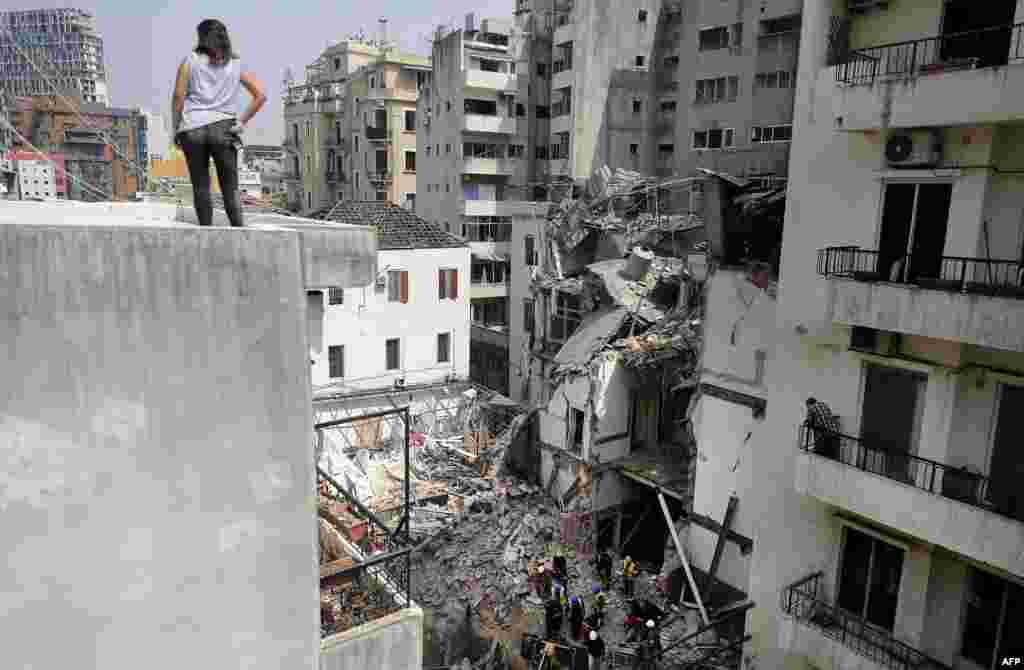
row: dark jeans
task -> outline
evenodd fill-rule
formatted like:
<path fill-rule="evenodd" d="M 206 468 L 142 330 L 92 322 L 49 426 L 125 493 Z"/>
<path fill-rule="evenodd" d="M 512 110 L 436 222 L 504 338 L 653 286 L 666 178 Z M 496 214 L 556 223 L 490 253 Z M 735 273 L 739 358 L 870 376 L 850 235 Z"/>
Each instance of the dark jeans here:
<path fill-rule="evenodd" d="M 213 159 L 216 169 L 226 212 L 232 226 L 243 227 L 243 219 L 238 190 L 238 154 L 235 145 L 236 137 L 229 132 L 236 122 L 228 119 L 190 130 L 180 132 L 178 138 L 185 154 L 193 189 L 194 205 L 200 226 L 212 226 L 212 205 L 209 161 Z"/>

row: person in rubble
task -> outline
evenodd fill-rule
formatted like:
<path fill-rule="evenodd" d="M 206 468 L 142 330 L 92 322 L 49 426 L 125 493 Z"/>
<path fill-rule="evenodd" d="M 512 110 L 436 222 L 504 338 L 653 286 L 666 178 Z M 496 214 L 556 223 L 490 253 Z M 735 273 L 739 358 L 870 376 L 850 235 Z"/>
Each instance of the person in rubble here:
<path fill-rule="evenodd" d="M 545 639 L 550 640 L 554 639 L 560 633 L 561 625 L 561 609 L 556 600 L 552 599 L 548 599 L 545 604 Z M 556 623 L 558 624 L 556 629 Z"/>
<path fill-rule="evenodd" d="M 589 660 L 589 670 L 600 670 L 601 665 L 606 649 L 604 640 L 594 631 L 590 631 L 586 644 Z"/>
<path fill-rule="evenodd" d="M 547 571 L 545 566 L 541 565 L 539 569 L 541 576 L 543 592 L 543 598 L 550 599 L 553 585 L 551 574 Z"/>
<path fill-rule="evenodd" d="M 627 597 L 632 597 L 635 589 L 635 580 L 639 572 L 639 566 L 630 556 L 626 556 L 623 562 L 623 591 Z"/>
<path fill-rule="evenodd" d="M 610 585 L 613 567 L 613 560 L 606 548 L 602 548 L 599 553 L 596 559 L 596 570 L 604 590 L 608 589 Z"/>
<path fill-rule="evenodd" d="M 633 612 L 629 612 L 624 619 L 624 628 L 626 632 L 626 637 L 625 641 L 627 644 L 635 642 L 641 637 L 643 620 Z"/>
<path fill-rule="evenodd" d="M 564 606 L 556 599 L 551 599 L 552 609 L 552 626 L 550 639 L 561 639 L 564 622 Z"/>
<path fill-rule="evenodd" d="M 252 74 L 242 69 L 238 55 L 234 51 L 226 26 L 217 19 L 206 19 L 197 26 L 198 44 L 178 68 L 172 101 L 174 141 L 184 152 L 193 189 L 195 211 L 200 226 L 212 226 L 213 210 L 209 162 L 213 158 L 226 212 L 232 227 L 244 226 L 238 187 L 238 158 L 242 134 L 248 121 L 263 107 L 267 100 L 263 87 Z M 252 99 L 247 109 L 239 115 L 240 92 L 243 87 Z"/>
<path fill-rule="evenodd" d="M 568 581 L 567 562 L 565 557 L 560 551 L 553 557 L 553 566 L 556 574 L 564 585 L 568 585 Z"/>
<path fill-rule="evenodd" d="M 653 620 L 646 621 L 646 633 L 637 651 L 636 660 L 634 666 L 637 670 L 655 670 L 655 660 L 657 653 L 657 647 L 655 627 Z"/>
<path fill-rule="evenodd" d="M 593 614 L 596 618 L 597 625 L 593 627 L 600 629 L 603 625 L 605 616 L 605 612 L 608 603 L 608 599 L 606 594 L 599 585 L 594 585 L 593 589 L 594 599 L 594 607 Z"/>
<path fill-rule="evenodd" d="M 806 427 L 813 432 L 814 444 L 814 451 L 827 458 L 835 459 L 839 458 L 840 436 L 841 431 L 838 419 L 827 404 L 810 396 L 806 402 Z"/>
<path fill-rule="evenodd" d="M 569 613 L 571 635 L 574 640 L 580 640 L 582 637 L 582 629 L 585 613 L 585 609 L 581 599 L 576 596 L 572 596 L 570 600 Z"/>

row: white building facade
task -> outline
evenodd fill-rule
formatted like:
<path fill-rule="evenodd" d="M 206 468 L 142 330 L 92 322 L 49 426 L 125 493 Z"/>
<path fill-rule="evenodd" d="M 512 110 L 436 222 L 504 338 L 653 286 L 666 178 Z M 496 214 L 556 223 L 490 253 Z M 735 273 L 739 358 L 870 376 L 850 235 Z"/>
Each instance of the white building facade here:
<path fill-rule="evenodd" d="M 15 160 L 18 195 L 20 199 L 35 198 L 56 198 L 56 191 L 55 171 L 53 162 L 45 160 Z"/>
<path fill-rule="evenodd" d="M 469 373 L 469 300 L 470 252 L 465 243 L 394 204 L 372 202 L 338 206 L 332 216 L 338 221 L 379 220 L 378 276 L 373 283 L 360 288 L 334 289 L 311 295 L 310 306 L 313 322 L 322 323 L 322 330 L 311 353 L 313 385 L 320 392 L 325 387 L 337 387 L 339 393 L 363 391 L 400 386 L 411 387 L 442 383 L 449 379 L 467 380 Z"/>
<path fill-rule="evenodd" d="M 751 668 L 997 668 L 1024 655 L 1020 640 L 1024 611 L 1024 456 L 1021 444 L 1024 391 L 1024 315 L 1021 150 L 1024 138 L 1017 124 L 1024 114 L 1020 38 L 1022 11 L 1017 2 L 919 2 L 857 3 L 805 0 L 776 327 L 769 328 L 765 380 L 766 416 L 743 435 L 752 471 L 739 507 L 757 511 L 749 520 L 755 544 L 749 575 L 750 597 L 759 604 L 749 617 Z M 803 428 L 808 397 L 828 403 L 842 431 L 825 442 Z"/>

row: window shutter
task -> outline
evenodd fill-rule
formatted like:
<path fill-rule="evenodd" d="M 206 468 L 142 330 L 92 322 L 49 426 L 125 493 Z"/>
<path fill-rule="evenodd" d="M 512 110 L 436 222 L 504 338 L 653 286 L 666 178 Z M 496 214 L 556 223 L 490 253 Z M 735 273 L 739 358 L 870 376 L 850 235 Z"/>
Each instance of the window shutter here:
<path fill-rule="evenodd" d="M 446 292 L 446 274 L 445 270 L 441 269 L 438 272 L 438 287 L 439 291 L 438 295 L 440 301 L 447 297 Z"/>
<path fill-rule="evenodd" d="M 408 294 L 409 288 L 408 271 L 402 271 L 400 274 L 400 302 L 404 304 L 408 303 Z"/>
<path fill-rule="evenodd" d="M 452 300 L 458 300 L 458 272 L 456 268 L 450 272 L 451 280 L 451 288 L 450 295 Z"/>

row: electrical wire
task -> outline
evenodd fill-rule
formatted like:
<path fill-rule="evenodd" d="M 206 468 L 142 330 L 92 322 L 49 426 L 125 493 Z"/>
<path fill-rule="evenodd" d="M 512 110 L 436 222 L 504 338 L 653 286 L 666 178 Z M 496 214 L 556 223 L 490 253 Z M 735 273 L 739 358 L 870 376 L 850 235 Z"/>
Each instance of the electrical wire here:
<path fill-rule="evenodd" d="M 65 177 L 73 180 L 83 187 L 89 190 L 95 194 L 99 194 L 101 201 L 109 201 L 109 195 L 97 187 L 74 175 L 69 173 L 65 168 L 59 168 L 55 161 L 25 138 L 7 119 L 0 117 L 0 122 L 34 152 L 54 166 L 55 171 L 59 169 Z"/>
<path fill-rule="evenodd" d="M 74 114 L 86 128 L 96 131 L 104 142 L 123 160 L 130 164 L 140 177 L 147 172 L 131 159 L 124 155 L 116 144 L 112 142 L 102 129 L 92 125 L 87 122 L 77 107 L 66 97 L 60 92 L 50 76 L 45 73 L 31 57 L 24 52 L 18 43 L 17 38 L 11 30 L 0 22 L 0 29 L 10 36 L 12 46 L 18 53 L 43 79 L 49 86 L 54 93 Z M 48 65 L 54 67 L 53 63 L 46 58 Z"/>

